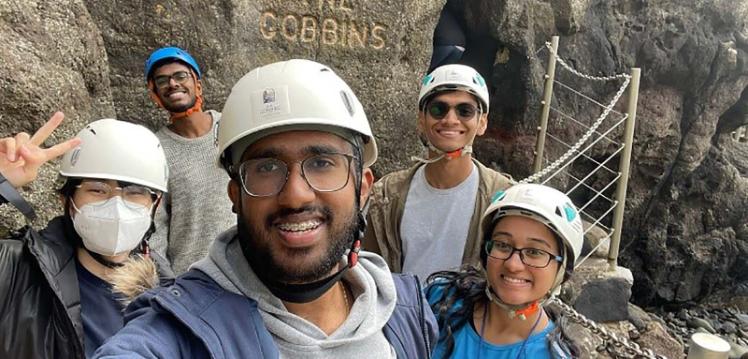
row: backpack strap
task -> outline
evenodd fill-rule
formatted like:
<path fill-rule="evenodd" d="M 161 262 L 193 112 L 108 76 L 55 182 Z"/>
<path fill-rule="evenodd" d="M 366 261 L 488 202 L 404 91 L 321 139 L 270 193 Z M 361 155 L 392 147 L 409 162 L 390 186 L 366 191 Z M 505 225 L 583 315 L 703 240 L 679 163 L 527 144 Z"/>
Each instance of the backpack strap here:
<path fill-rule="evenodd" d="M 11 203 L 15 207 L 29 220 L 33 221 L 36 217 L 35 211 L 31 206 L 20 194 L 17 189 L 12 186 L 2 174 L 0 174 L 0 203 Z"/>

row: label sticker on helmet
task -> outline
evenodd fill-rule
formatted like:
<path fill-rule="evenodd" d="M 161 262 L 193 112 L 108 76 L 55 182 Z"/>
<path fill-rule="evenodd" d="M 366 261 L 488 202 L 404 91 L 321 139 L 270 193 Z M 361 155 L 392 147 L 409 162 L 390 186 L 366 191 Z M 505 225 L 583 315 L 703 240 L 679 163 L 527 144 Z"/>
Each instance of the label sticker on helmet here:
<path fill-rule="evenodd" d="M 454 70 L 450 70 L 446 75 L 446 80 L 449 81 L 455 81 L 462 82 L 466 80 L 467 80 L 463 75 L 463 74 L 458 71 Z"/>
<path fill-rule="evenodd" d="M 275 89 L 269 88 L 264 90 L 263 91 L 263 104 L 266 104 L 271 103 L 276 101 L 275 93 Z"/>
<path fill-rule="evenodd" d="M 261 117 L 281 115 L 290 113 L 290 107 L 288 99 L 288 90 L 286 86 L 275 88 L 267 88 L 253 92 L 251 96 L 254 111 L 256 116 Z"/>

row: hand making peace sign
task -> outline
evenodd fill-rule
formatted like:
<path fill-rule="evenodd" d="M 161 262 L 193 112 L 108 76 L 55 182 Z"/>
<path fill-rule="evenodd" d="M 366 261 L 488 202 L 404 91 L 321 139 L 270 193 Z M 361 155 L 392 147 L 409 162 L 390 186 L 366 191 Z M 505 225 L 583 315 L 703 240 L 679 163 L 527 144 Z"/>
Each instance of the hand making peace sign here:
<path fill-rule="evenodd" d="M 64 118 L 64 113 L 57 112 L 31 137 L 25 132 L 18 133 L 15 137 L 7 137 L 0 140 L 0 172 L 8 181 L 12 185 L 17 188 L 27 184 L 37 178 L 39 166 L 63 154 L 81 143 L 80 139 L 73 138 L 46 149 L 39 147 L 59 125 Z"/>

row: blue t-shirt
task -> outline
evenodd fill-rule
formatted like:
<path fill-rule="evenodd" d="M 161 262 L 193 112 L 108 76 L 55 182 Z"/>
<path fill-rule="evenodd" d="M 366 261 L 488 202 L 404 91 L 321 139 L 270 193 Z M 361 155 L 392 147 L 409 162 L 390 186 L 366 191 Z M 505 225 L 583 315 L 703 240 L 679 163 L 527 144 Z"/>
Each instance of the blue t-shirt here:
<path fill-rule="evenodd" d="M 551 358 L 549 343 L 547 336 L 556 326 L 551 320 L 541 332 L 533 334 L 524 342 L 502 345 L 495 345 L 484 341 L 468 321 L 453 333 L 454 345 L 452 353 L 448 358 L 453 359 L 486 359 Z M 426 289 L 429 304 L 433 306 L 442 298 L 446 281 L 438 281 L 435 283 L 431 283 Z M 440 333 L 440 339 L 433 351 L 433 359 L 445 359 L 447 344 L 442 338 L 443 333 Z M 457 300 L 449 309 L 453 311 L 459 310 L 463 305 L 463 300 Z"/>
<path fill-rule="evenodd" d="M 92 357 L 96 349 L 103 344 L 105 340 L 112 336 L 123 327 L 123 306 L 119 300 L 120 296 L 113 293 L 111 284 L 97 277 L 76 261 L 76 266 L 80 290 L 81 316 L 84 334 L 84 342 L 86 357 Z"/>
<path fill-rule="evenodd" d="M 495 345 L 482 340 L 479 335 L 469 322 L 464 325 L 453 334 L 454 346 L 450 359 L 496 359 L 537 358 L 541 359 L 546 358 L 551 358 L 547 335 L 552 331 L 555 326 L 551 321 L 548 326 L 543 330 L 530 336 L 526 341 L 503 345 Z M 444 354 L 446 347 L 446 343 L 440 339 L 435 348 L 433 358 L 438 359 L 445 358 Z"/>

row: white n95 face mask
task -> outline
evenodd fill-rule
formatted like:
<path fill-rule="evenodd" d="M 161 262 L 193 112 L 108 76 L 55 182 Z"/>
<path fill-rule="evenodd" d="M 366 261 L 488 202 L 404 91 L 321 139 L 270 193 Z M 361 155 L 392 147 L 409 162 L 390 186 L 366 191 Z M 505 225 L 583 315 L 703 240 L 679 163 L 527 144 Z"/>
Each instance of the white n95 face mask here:
<path fill-rule="evenodd" d="M 73 219 L 74 228 L 81 238 L 86 249 L 104 256 L 111 256 L 132 250 L 138 246 L 151 224 L 150 208 L 143 205 L 131 203 L 125 203 L 120 196 L 115 196 L 103 202 L 99 202 L 83 205 L 79 210 L 73 202 L 73 206 L 77 213 Z"/>

